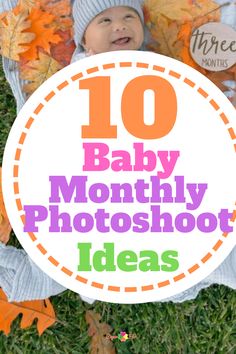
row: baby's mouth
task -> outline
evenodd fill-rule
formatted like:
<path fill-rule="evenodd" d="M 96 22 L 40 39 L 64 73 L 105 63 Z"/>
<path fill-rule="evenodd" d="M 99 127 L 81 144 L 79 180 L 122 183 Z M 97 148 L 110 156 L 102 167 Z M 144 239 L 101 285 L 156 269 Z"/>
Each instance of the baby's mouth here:
<path fill-rule="evenodd" d="M 119 45 L 123 45 L 129 43 L 131 39 L 130 37 L 121 37 L 123 38 L 119 38 L 112 42 L 112 44 Z"/>

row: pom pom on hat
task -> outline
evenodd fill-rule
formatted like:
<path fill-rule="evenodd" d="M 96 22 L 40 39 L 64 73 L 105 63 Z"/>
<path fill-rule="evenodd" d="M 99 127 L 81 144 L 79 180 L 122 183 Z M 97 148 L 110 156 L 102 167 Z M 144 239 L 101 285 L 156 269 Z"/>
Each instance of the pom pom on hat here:
<path fill-rule="evenodd" d="M 73 9 L 74 27 L 76 44 L 81 46 L 85 30 L 90 22 L 99 14 L 105 10 L 112 7 L 119 6 L 126 6 L 134 9 L 139 15 L 142 22 L 144 22 L 142 7 L 142 0 L 75 0 L 73 5 Z"/>

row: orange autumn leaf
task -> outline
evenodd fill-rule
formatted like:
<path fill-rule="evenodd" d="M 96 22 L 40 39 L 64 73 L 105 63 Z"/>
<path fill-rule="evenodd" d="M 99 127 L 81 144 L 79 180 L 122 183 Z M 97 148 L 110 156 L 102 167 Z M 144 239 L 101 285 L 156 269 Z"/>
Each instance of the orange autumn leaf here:
<path fill-rule="evenodd" d="M 20 75 L 21 79 L 26 80 L 30 83 L 25 84 L 23 87 L 24 92 L 31 94 L 45 81 L 55 73 L 61 69 L 62 65 L 59 63 L 49 55 L 46 54 L 42 52 L 39 52 L 39 59 L 29 62 L 24 65 L 20 68 Z"/>
<path fill-rule="evenodd" d="M 53 2 L 50 0 L 40 0 L 40 6 L 42 10 L 53 15 L 55 17 L 54 18 L 53 22 L 55 26 L 62 30 L 66 30 L 68 29 L 72 30 L 73 24 L 73 22 L 71 16 L 71 1 L 69 0 L 54 0 Z"/>
<path fill-rule="evenodd" d="M 61 43 L 51 45 L 51 56 L 64 67 L 65 66 L 69 65 L 71 60 L 72 55 L 75 49 L 75 44 L 73 39 L 71 36 L 70 30 L 64 31 L 59 30 L 59 31 L 55 32 L 58 33 L 62 39 Z"/>
<path fill-rule="evenodd" d="M 0 21 L 4 19 L 5 19 L 6 16 L 8 12 L 6 11 L 1 13 L 0 14 Z"/>
<path fill-rule="evenodd" d="M 31 22 L 31 27 L 30 25 L 29 31 L 35 34 L 35 38 L 33 40 L 30 44 L 30 48 L 20 56 L 25 59 L 30 60 L 34 60 L 38 58 L 38 49 L 39 47 L 43 49 L 48 53 L 50 53 L 50 44 L 60 42 L 61 40 L 60 36 L 54 33 L 55 32 L 55 28 L 48 27 L 52 22 L 55 17 L 40 10 L 36 8 L 37 9 L 32 9 L 28 17 Z"/>
<path fill-rule="evenodd" d="M 35 36 L 30 30 L 30 22 L 28 19 L 28 13 L 22 11 L 18 14 L 15 14 L 14 11 L 9 11 L 6 15 L 0 22 L 0 35 L 1 55 L 8 58 L 16 61 L 20 61 L 20 55 L 29 49 L 29 45 Z"/>
<path fill-rule="evenodd" d="M 97 313 L 93 311 L 86 311 L 86 316 L 85 316 L 87 324 L 89 325 L 88 334 L 92 338 L 90 348 L 90 354 L 96 354 L 100 353 L 107 354 L 115 354 L 116 352 L 115 348 L 111 340 L 107 339 L 106 340 L 106 335 L 110 333 L 112 329 L 108 324 L 99 322 L 101 321 L 101 316 Z"/>
<path fill-rule="evenodd" d="M 194 68 L 204 74 L 206 71 L 202 68 L 195 62 L 191 56 L 190 51 L 190 41 L 192 30 L 192 24 L 189 22 L 185 22 L 180 28 L 178 35 L 178 40 L 183 42 L 182 51 L 181 49 L 180 55 L 181 61 L 182 61 L 186 64 Z"/>
<path fill-rule="evenodd" d="M 40 336 L 46 329 L 54 324 L 56 320 L 54 309 L 49 299 L 44 300 L 40 300 L 21 302 L 17 303 L 15 302 L 9 303 L 5 294 L 1 288 L 0 291 L 0 331 L 3 331 L 7 336 L 11 330 L 11 325 L 14 320 L 22 313 L 22 317 L 20 327 L 21 329 L 25 329 L 31 326 L 36 318 L 38 319 L 37 324 L 37 329 Z"/>
<path fill-rule="evenodd" d="M 2 169 L 0 166 L 0 241 L 6 244 L 9 240 L 11 230 L 11 226 L 7 215 L 3 198 L 2 185 Z"/>
<path fill-rule="evenodd" d="M 235 64 L 226 71 L 232 74 L 232 80 L 235 80 L 236 82 L 236 64 Z"/>
<path fill-rule="evenodd" d="M 149 28 L 151 25 L 151 18 L 150 9 L 146 6 L 144 4 L 143 9 L 143 10 L 145 25 Z"/>

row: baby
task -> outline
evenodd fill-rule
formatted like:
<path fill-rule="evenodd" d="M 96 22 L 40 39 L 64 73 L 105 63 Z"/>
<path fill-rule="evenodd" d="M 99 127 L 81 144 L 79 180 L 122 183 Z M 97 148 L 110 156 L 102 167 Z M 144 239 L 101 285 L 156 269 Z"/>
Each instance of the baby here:
<path fill-rule="evenodd" d="M 74 26 L 75 36 L 75 40 L 77 47 L 72 60 L 73 62 L 89 55 L 119 50 L 139 50 L 142 46 L 144 39 L 144 20 L 140 0 L 75 0 L 73 8 Z"/>
<path fill-rule="evenodd" d="M 117 50 L 138 50 L 142 48 L 144 37 L 144 22 L 142 9 L 140 0 L 73 0 L 73 7 L 75 39 L 77 47 L 73 56 L 72 62 L 76 61 L 90 55 Z M 61 292 L 66 289 L 58 284 L 39 269 L 23 250 L 19 250 L 13 247 L 7 246 L 0 242 L 0 284 L 11 301 L 20 301 L 38 299 L 43 299 Z M 215 283 L 227 285 L 235 289 L 236 287 L 236 276 L 234 264 L 234 260 L 236 257 L 236 247 L 221 266 L 216 269 L 212 274 L 192 288 L 168 300 L 179 302 L 196 297 L 198 292 L 203 288 Z M 5 73 L 10 83 L 17 101 L 18 111 L 24 102 L 18 72 L 8 70 L 5 61 Z M 15 7 L 16 0 L 7 0 L 12 3 Z M 1 229 L 0 231 L 0 241 L 5 242 L 5 239 L 1 238 Z M 94 302 L 91 299 L 83 298 L 85 301 Z M 8 10 L 4 8 L 1 10 Z"/>

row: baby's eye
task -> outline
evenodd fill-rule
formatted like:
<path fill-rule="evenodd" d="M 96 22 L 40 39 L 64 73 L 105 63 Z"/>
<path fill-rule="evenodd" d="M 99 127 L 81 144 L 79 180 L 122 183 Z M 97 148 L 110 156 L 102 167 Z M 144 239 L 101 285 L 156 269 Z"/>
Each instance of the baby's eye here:
<path fill-rule="evenodd" d="M 111 19 L 109 18 L 103 18 L 98 22 L 102 24 L 103 23 L 110 23 L 111 21 Z"/>
<path fill-rule="evenodd" d="M 127 19 L 131 19 L 136 17 L 132 14 L 128 14 L 124 17 Z"/>

